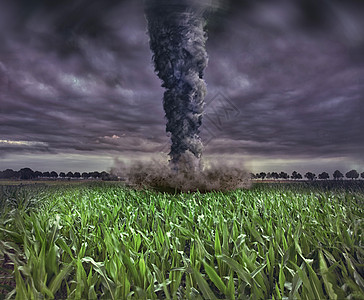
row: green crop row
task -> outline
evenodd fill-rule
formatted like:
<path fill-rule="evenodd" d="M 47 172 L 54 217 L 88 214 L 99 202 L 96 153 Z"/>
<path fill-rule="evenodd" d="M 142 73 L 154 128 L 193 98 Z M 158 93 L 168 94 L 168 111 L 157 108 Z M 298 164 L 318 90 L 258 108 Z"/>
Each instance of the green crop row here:
<path fill-rule="evenodd" d="M 315 189 L 294 185 L 287 187 L 259 185 L 249 190 L 238 190 L 233 192 L 183 193 L 174 195 L 147 190 L 137 191 L 117 185 L 105 184 L 85 186 L 69 187 L 57 186 L 37 188 L 31 187 L 3 188 L 0 221 L 0 260 L 9 259 L 14 267 L 12 275 L 17 287 L 8 293 L 7 299 L 122 299 L 344 299 L 363 299 L 364 291 L 363 208 L 364 196 L 362 192 L 339 190 L 334 191 Z"/>

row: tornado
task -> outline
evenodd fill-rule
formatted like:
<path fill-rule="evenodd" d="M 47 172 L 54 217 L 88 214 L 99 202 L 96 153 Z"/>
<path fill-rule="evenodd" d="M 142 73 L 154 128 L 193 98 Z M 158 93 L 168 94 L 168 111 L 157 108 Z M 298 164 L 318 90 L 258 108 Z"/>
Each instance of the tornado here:
<path fill-rule="evenodd" d="M 198 1 L 184 0 L 171 0 L 167 1 L 147 0 L 145 4 L 145 14 L 147 19 L 150 42 L 150 47 L 153 53 L 153 59 L 156 73 L 162 81 L 162 85 L 165 89 L 163 100 L 163 105 L 167 121 L 166 132 L 171 134 L 171 148 L 169 154 L 171 164 L 173 168 L 178 170 L 180 163 L 188 157 L 192 157 L 195 161 L 194 166 L 200 160 L 203 149 L 202 141 L 199 135 L 204 107 L 204 100 L 206 93 L 206 84 L 203 78 L 205 69 L 208 61 L 208 57 L 205 46 L 207 35 L 204 29 L 206 21 L 204 13 L 207 8 Z"/>
<path fill-rule="evenodd" d="M 203 79 L 204 71 L 207 65 L 208 58 L 205 46 L 207 39 L 207 35 L 204 29 L 207 22 L 222 6 L 224 0 L 144 0 L 145 11 L 150 39 L 150 47 L 153 53 L 153 59 L 156 73 L 162 81 L 162 85 L 165 89 L 163 100 L 163 105 L 167 122 L 166 131 L 171 137 L 171 149 L 169 153 L 169 163 L 165 157 L 156 158 L 149 162 L 116 161 L 112 174 L 125 176 L 127 184 L 134 188 L 139 189 L 151 188 L 157 191 L 174 193 L 179 192 L 206 192 L 214 190 L 224 191 L 250 187 L 250 178 L 249 173 L 240 167 L 242 161 L 206 161 L 202 164 L 202 155 L 203 147 L 199 133 L 204 107 L 204 100 L 206 93 L 206 85 Z"/>

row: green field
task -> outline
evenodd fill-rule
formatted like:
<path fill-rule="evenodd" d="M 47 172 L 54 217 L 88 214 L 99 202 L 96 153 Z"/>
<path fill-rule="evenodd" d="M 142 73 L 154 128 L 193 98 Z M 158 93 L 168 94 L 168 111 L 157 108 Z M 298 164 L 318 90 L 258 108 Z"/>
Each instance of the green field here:
<path fill-rule="evenodd" d="M 301 183 L 289 184 L 255 184 L 251 189 L 225 192 L 167 194 L 150 190 L 136 191 L 116 183 L 95 182 L 75 185 L 64 183 L 56 185 L 37 184 L 17 186 L 0 185 L 0 292 L 0 298 L 35 299 L 254 299 L 364 299 L 364 252 L 363 248 L 364 190 L 363 184 L 358 182 L 343 186 Z"/>

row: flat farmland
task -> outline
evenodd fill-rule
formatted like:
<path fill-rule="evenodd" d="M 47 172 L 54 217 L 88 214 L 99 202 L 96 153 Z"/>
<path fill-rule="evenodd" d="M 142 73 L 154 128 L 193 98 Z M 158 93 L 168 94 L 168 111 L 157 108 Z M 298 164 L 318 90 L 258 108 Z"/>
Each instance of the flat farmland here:
<path fill-rule="evenodd" d="M 364 299 L 364 253 L 363 246 L 364 190 L 363 181 L 340 183 L 255 183 L 251 188 L 227 192 L 162 193 L 150 189 L 135 190 L 120 183 L 92 182 L 23 183 L 15 186 L 9 182 L 0 186 L 0 298 L 35 299 L 262 299 Z"/>

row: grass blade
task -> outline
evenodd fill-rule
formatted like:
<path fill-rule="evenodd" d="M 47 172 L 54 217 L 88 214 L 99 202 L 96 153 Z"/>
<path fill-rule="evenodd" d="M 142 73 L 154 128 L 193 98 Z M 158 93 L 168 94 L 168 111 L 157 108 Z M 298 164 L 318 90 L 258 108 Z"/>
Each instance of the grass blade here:
<path fill-rule="evenodd" d="M 194 268 L 193 269 L 193 274 L 198 285 L 202 293 L 206 300 L 207 299 L 213 300 L 217 299 L 215 295 L 210 288 L 208 284 L 201 274 Z"/>
<path fill-rule="evenodd" d="M 226 287 L 225 285 L 214 269 L 210 266 L 204 261 L 203 262 L 206 273 L 211 281 L 212 281 L 219 290 L 226 295 Z"/>

